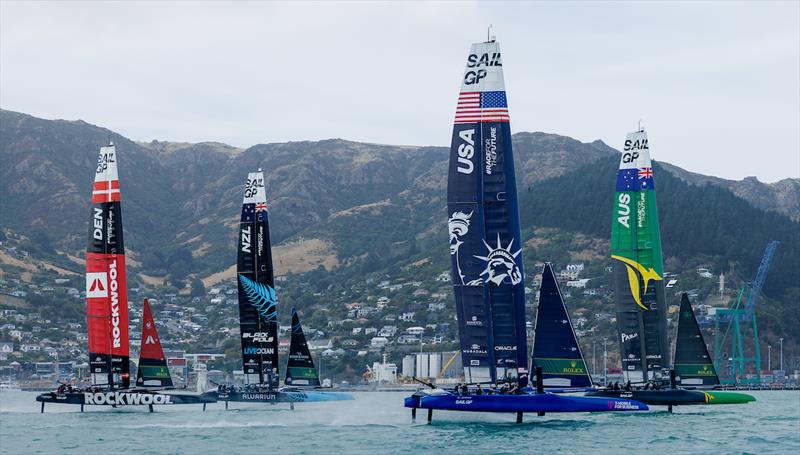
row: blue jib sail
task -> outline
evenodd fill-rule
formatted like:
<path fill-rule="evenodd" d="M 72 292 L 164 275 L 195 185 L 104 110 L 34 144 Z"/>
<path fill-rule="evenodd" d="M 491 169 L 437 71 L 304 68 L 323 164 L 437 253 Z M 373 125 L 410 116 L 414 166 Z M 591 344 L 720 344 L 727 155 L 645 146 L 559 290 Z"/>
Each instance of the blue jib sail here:
<path fill-rule="evenodd" d="M 465 378 L 469 383 L 492 382 L 504 380 L 527 382 L 527 342 L 524 310 L 524 276 L 518 206 L 507 101 L 503 79 L 501 55 L 498 42 L 474 43 L 468 56 L 455 116 L 448 176 L 448 225 L 453 281 Z"/>
<path fill-rule="evenodd" d="M 546 263 L 543 270 L 539 301 L 535 327 L 535 334 L 532 358 L 532 369 L 537 366 L 542 368 L 543 383 L 545 387 L 572 388 L 592 387 L 592 383 L 569 316 L 550 263 Z"/>

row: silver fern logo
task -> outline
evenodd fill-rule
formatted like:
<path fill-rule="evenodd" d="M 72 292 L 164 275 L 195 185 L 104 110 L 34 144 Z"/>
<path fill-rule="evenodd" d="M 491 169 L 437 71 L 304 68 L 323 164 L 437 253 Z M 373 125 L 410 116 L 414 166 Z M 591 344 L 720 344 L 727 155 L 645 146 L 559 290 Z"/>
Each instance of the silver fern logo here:
<path fill-rule="evenodd" d="M 239 279 L 243 289 L 248 299 L 248 303 L 257 309 L 260 315 L 270 322 L 277 321 L 277 298 L 275 290 L 271 286 L 256 282 L 240 274 Z"/>

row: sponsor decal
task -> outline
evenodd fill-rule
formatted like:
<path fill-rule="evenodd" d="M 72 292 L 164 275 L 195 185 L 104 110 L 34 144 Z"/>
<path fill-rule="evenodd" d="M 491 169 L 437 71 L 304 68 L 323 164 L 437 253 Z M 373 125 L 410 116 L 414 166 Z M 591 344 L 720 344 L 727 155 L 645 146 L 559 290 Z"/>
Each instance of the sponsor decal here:
<path fill-rule="evenodd" d="M 502 345 L 496 345 L 495 348 L 496 351 L 516 351 L 518 347 L 514 346 Z"/>
<path fill-rule="evenodd" d="M 274 338 L 270 336 L 265 332 L 254 332 L 256 333 L 242 332 L 242 339 L 251 339 L 255 342 L 262 343 L 268 343 L 273 342 Z"/>
<path fill-rule="evenodd" d="M 464 142 L 458 145 L 457 152 L 458 157 L 457 160 L 458 163 L 457 168 L 457 172 L 465 174 L 472 174 L 474 167 L 472 159 L 474 156 L 474 150 L 475 140 L 474 142 L 475 128 L 471 129 L 466 129 L 458 132 L 459 138 Z"/>
<path fill-rule="evenodd" d="M 271 401 L 277 399 L 277 394 L 273 393 L 244 393 L 240 396 L 247 400 L 262 401 Z"/>
<path fill-rule="evenodd" d="M 484 326 L 483 321 L 479 320 L 477 316 L 472 316 L 471 320 L 468 320 L 466 323 L 467 326 L 473 326 L 480 327 Z"/>
<path fill-rule="evenodd" d="M 484 155 L 485 167 L 485 172 L 487 175 L 491 175 L 497 161 L 497 127 L 490 127 L 489 137 L 485 139 Z"/>
<path fill-rule="evenodd" d="M 616 255 L 612 255 L 612 259 L 618 260 L 624 263 L 627 271 L 630 290 L 636 304 L 645 311 L 650 311 L 647 307 L 642 304 L 641 299 L 641 295 L 647 293 L 648 287 L 651 280 L 657 281 L 662 279 L 652 267 L 648 269 L 639 263 L 631 259 Z M 639 275 L 644 283 L 644 288 L 640 294 Z"/>
<path fill-rule="evenodd" d="M 248 299 L 248 303 L 257 309 L 260 315 L 268 321 L 275 321 L 277 317 L 277 298 L 275 290 L 271 286 L 261 283 L 256 282 L 248 278 L 243 275 L 239 275 L 239 280 Z"/>
<path fill-rule="evenodd" d="M 275 352 L 273 348 L 267 348 L 259 347 L 261 348 L 251 347 L 246 347 L 242 350 L 244 355 L 271 355 Z"/>
<path fill-rule="evenodd" d="M 474 359 L 476 360 L 471 360 L 470 363 L 471 366 L 480 366 L 480 360 Z"/>
<path fill-rule="evenodd" d="M 145 340 L 144 344 L 155 344 L 155 341 L 151 335 L 150 336 L 149 334 Z"/>
<path fill-rule="evenodd" d="M 473 403 L 473 399 L 471 398 L 458 398 L 455 400 L 455 404 L 458 405 L 470 405 Z"/>
<path fill-rule="evenodd" d="M 609 409 L 622 410 L 636 410 L 641 409 L 637 405 L 629 401 L 611 401 L 608 403 Z"/>
<path fill-rule="evenodd" d="M 521 253 L 521 249 L 512 253 L 512 247 L 514 240 L 512 238 L 507 247 L 502 247 L 499 232 L 497 235 L 497 246 L 493 249 L 484 239 L 483 242 L 489 252 L 486 257 L 482 256 L 474 255 L 475 258 L 480 259 L 486 262 L 486 269 L 479 275 L 482 276 L 486 275 L 485 282 L 499 286 L 507 277 L 513 285 L 518 285 L 522 280 L 522 275 L 518 266 L 515 261 L 517 256 Z"/>
<path fill-rule="evenodd" d="M 621 335 L 621 339 L 622 343 L 638 338 L 639 333 L 629 334 L 622 333 Z"/>
<path fill-rule="evenodd" d="M 119 312 L 120 308 L 119 297 L 119 289 L 117 265 L 116 258 L 109 265 L 109 269 L 108 276 L 110 281 L 109 286 L 111 294 L 111 311 L 112 333 L 112 346 L 115 348 L 120 348 L 121 344 L 120 335 L 121 337 L 120 320 Z"/>
<path fill-rule="evenodd" d="M 487 351 L 477 344 L 472 344 L 469 349 L 465 349 L 461 351 L 464 353 L 471 354 L 485 354 L 488 352 Z"/>
<path fill-rule="evenodd" d="M 251 246 L 251 226 L 247 225 L 241 229 L 240 236 L 241 234 L 241 251 L 247 253 L 252 253 Z"/>
<path fill-rule="evenodd" d="M 108 286 L 107 279 L 108 277 L 106 272 L 86 272 L 86 298 L 104 298 L 108 297 Z"/>
<path fill-rule="evenodd" d="M 100 392 L 96 393 L 84 393 L 84 403 L 88 405 L 139 405 L 162 404 L 173 404 L 170 395 L 140 393 L 118 392 Z"/>

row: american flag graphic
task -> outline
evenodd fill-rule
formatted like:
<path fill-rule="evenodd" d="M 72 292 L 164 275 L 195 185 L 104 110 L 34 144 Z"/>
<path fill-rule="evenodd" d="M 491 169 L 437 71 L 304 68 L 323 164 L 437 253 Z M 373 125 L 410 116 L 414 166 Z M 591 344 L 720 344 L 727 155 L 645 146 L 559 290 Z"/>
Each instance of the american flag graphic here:
<path fill-rule="evenodd" d="M 505 91 L 488 91 L 486 92 L 461 92 L 459 96 L 455 118 L 455 124 L 482 122 L 509 122 L 510 118 L 508 112 L 507 101 Z"/>

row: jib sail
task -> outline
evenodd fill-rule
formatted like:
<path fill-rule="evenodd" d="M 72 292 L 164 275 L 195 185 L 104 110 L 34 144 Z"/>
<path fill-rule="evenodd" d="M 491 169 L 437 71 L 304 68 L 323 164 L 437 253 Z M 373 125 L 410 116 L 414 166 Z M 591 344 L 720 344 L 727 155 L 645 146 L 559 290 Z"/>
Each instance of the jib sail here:
<path fill-rule="evenodd" d="M 457 105 L 451 147 L 448 176 L 448 224 L 453 281 L 464 371 L 467 382 L 492 382 L 503 380 L 527 379 L 527 344 L 524 311 L 524 278 L 519 217 L 509 118 L 500 48 L 496 41 L 473 44 L 467 58 Z"/>
<path fill-rule="evenodd" d="M 639 382 L 661 377 L 662 371 L 666 366 L 668 347 L 661 244 L 652 168 L 647 135 L 644 129 L 627 135 L 617 177 L 612 224 L 611 252 L 618 332 L 623 370 L 628 381 Z"/>
<path fill-rule="evenodd" d="M 532 368 L 538 366 L 542 368 L 543 383 L 545 387 L 591 387 L 592 383 L 568 313 L 550 263 L 546 263 L 542 275 L 542 280 L 539 296 L 539 302 L 535 326 L 535 334 L 532 358 Z"/>
<path fill-rule="evenodd" d="M 151 311 L 148 300 L 144 298 L 142 323 L 141 346 L 137 374 L 136 385 L 141 386 L 172 387 L 173 384 L 163 349 L 158 336 L 157 329 Z"/>
<path fill-rule="evenodd" d="M 683 293 L 681 301 L 675 351 L 674 366 L 680 385 L 716 385 L 720 383 L 695 316 L 687 294 Z"/>
<path fill-rule="evenodd" d="M 320 383 L 319 376 L 312 359 L 301 324 L 297 311 L 293 307 L 292 312 L 291 335 L 287 368 L 285 380 L 286 385 L 319 387 Z"/>
<path fill-rule="evenodd" d="M 237 273 L 240 325 L 243 365 L 246 384 L 264 383 L 272 376 L 276 381 L 278 376 L 277 300 L 274 282 L 268 219 L 263 173 L 259 171 L 254 173 L 249 173 L 245 189 L 239 229 Z"/>
<path fill-rule="evenodd" d="M 89 361 L 93 385 L 126 388 L 130 386 L 129 361 L 128 307 L 126 287 L 126 273 L 119 185 L 116 150 L 113 144 L 100 149 L 93 187 L 86 259 L 86 291 L 89 350 Z"/>

